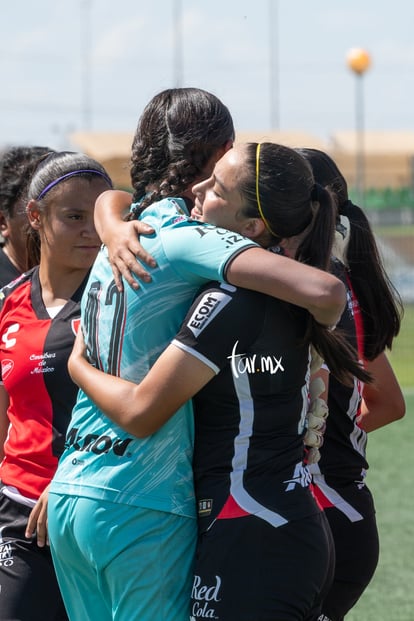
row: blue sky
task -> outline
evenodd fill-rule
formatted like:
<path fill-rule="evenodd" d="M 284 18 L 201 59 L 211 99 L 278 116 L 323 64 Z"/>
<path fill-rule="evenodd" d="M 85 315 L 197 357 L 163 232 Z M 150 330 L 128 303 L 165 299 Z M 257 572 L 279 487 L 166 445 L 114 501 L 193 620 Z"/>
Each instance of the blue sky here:
<path fill-rule="evenodd" d="M 0 30 L 0 144 L 42 143 L 57 148 L 66 147 L 66 134 L 83 129 L 102 131 L 133 131 L 143 107 L 156 92 L 175 85 L 196 86 L 213 91 L 228 105 L 239 130 L 268 130 L 272 125 L 284 130 L 303 130 L 325 138 L 337 129 L 353 129 L 355 125 L 355 77 L 346 65 L 346 53 L 353 47 L 365 48 L 372 56 L 372 65 L 363 78 L 366 129 L 414 130 L 413 98 L 414 92 L 414 2 L 410 0 L 313 0 L 117 0 L 41 0 L 26 2 L 0 0 L 1 11 Z M 174 46 L 174 10 L 180 3 L 181 7 L 181 48 Z M 270 27 L 270 1 L 276 18 Z"/>

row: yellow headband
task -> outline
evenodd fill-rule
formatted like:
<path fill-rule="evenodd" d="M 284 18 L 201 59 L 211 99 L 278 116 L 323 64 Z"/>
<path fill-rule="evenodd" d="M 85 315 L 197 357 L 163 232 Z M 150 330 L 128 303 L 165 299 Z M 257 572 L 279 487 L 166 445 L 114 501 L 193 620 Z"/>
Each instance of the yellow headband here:
<path fill-rule="evenodd" d="M 256 152 L 256 199 L 259 212 L 260 216 L 264 223 L 266 228 L 270 234 L 274 237 L 280 237 L 275 233 L 273 232 L 263 213 L 260 200 L 259 184 L 260 166 L 260 152 L 261 144 L 258 142 Z"/>

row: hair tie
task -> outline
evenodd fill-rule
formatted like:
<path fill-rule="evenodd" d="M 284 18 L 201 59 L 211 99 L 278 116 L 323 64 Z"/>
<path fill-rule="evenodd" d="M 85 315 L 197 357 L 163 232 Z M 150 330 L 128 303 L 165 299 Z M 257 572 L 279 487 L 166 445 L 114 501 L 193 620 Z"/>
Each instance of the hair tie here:
<path fill-rule="evenodd" d="M 348 199 L 345 201 L 340 205 L 339 206 L 339 213 L 346 216 L 349 210 L 349 208 L 352 208 L 353 206 L 352 200 Z"/>
<path fill-rule="evenodd" d="M 274 237 L 280 237 L 276 233 L 275 234 L 266 219 L 262 210 L 260 199 L 259 185 L 260 167 L 260 150 L 261 144 L 258 142 L 256 150 L 256 199 L 259 212 L 261 218 L 264 223 L 266 228 L 270 234 Z"/>
<path fill-rule="evenodd" d="M 320 200 L 322 196 L 322 192 L 324 192 L 325 188 L 320 184 L 316 182 L 313 186 L 310 197 L 312 201 L 316 201 L 320 202 Z"/>
<path fill-rule="evenodd" d="M 113 185 L 112 182 L 108 175 L 100 171 L 93 169 L 82 169 L 80 170 L 72 171 L 56 179 L 50 183 L 41 191 L 36 200 L 42 199 L 48 191 L 54 187 L 62 181 L 70 177 L 78 175 L 84 173 L 90 173 L 95 174 L 100 176 L 106 180 L 112 189 Z"/>

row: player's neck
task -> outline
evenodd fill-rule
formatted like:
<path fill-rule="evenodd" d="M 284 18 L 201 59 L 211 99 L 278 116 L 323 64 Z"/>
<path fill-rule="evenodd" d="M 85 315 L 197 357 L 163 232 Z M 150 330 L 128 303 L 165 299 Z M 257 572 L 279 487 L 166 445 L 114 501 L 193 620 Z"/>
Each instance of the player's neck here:
<path fill-rule="evenodd" d="M 89 270 L 87 269 L 60 269 L 56 266 L 50 266 L 41 262 L 39 269 L 39 278 L 42 290 L 42 296 L 44 304 L 48 307 L 59 306 L 65 304 L 77 290 L 83 281 Z"/>

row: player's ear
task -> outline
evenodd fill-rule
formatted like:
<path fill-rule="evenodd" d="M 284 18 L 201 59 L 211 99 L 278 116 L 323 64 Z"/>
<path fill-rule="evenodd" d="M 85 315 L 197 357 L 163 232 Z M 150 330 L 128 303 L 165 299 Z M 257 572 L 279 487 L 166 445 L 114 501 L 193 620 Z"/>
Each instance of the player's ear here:
<path fill-rule="evenodd" d="M 244 236 L 250 239 L 256 240 L 261 237 L 266 230 L 263 220 L 260 218 L 248 218 L 243 225 L 240 233 Z"/>
<path fill-rule="evenodd" d="M 31 199 L 28 203 L 26 209 L 27 214 L 30 224 L 35 230 L 39 230 L 41 226 L 41 212 L 38 205 L 38 201 Z"/>
<path fill-rule="evenodd" d="M 3 238 L 6 239 L 9 235 L 9 227 L 8 220 L 4 213 L 0 211 L 0 232 Z"/>

